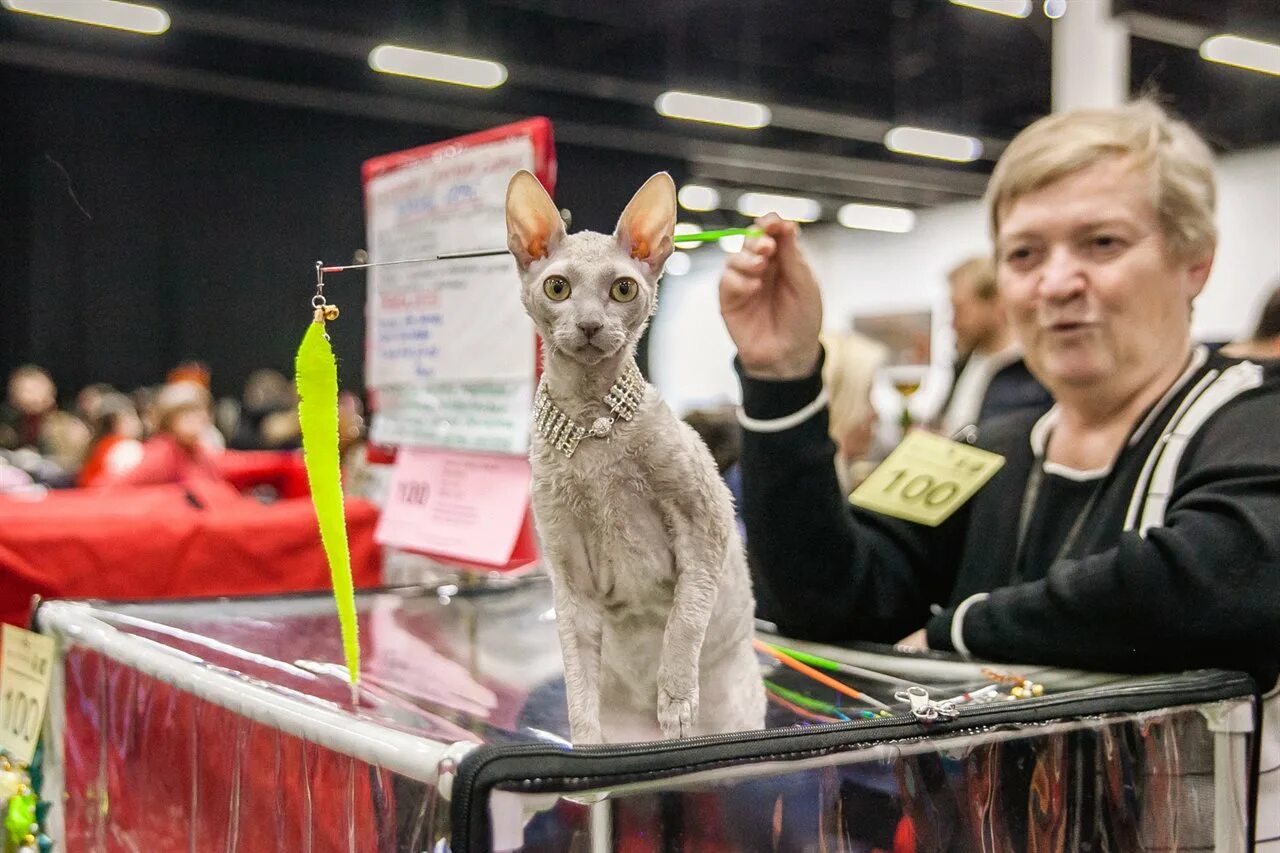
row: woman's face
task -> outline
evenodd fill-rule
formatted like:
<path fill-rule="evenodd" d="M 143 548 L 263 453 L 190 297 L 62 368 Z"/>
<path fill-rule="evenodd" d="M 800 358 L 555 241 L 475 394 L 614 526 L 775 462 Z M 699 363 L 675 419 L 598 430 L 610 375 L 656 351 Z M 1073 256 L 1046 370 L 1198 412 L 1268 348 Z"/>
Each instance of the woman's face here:
<path fill-rule="evenodd" d="M 183 409 L 171 416 L 168 421 L 169 431 L 183 447 L 194 447 L 209 427 L 211 423 L 210 415 L 205 409 L 192 407 Z"/>
<path fill-rule="evenodd" d="M 137 414 L 131 410 L 125 410 L 118 415 L 115 422 L 115 433 L 129 439 L 140 439 L 143 434 L 143 425 Z"/>
<path fill-rule="evenodd" d="M 1203 287 L 1213 255 L 1184 261 L 1174 257 L 1164 237 L 1153 199 L 1152 176 L 1119 157 L 1097 162 L 1014 200 L 1003 214 L 997 237 L 998 278 L 1001 295 L 1030 368 L 1056 397 L 1065 390 L 1113 385 L 1126 391 L 1151 381 L 1185 352 L 1189 344 L 1190 303 Z"/>

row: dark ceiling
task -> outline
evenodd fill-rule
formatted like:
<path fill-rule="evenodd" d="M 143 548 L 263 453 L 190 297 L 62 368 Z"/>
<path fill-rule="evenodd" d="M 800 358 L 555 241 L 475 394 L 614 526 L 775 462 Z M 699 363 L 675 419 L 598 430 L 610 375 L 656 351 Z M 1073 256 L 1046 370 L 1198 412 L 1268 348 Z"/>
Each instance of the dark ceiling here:
<path fill-rule="evenodd" d="M 303 0 L 185 0 L 180 7 L 158 0 L 172 16 L 172 29 L 161 38 L 148 38 L 0 12 L 0 63 L 60 74 L 94 77 L 235 99 L 463 131 L 538 113 L 552 117 L 561 143 L 627 156 L 659 156 L 685 164 L 685 175 L 721 184 L 802 191 L 827 198 L 889 201 L 917 206 L 979 195 L 1000 146 L 1027 123 L 1049 111 L 1051 22 L 1039 10 L 1020 21 L 935 0 L 665 0 L 625 3 L 585 0 L 368 0 L 356 4 Z M 1130 22 L 1133 91 L 1155 91 L 1224 150 L 1280 141 L 1280 78 L 1201 61 L 1194 47 L 1205 35 L 1227 31 L 1280 41 L 1280 2 L 1272 0 L 1115 0 L 1116 12 Z M 507 84 L 490 92 L 375 74 L 365 60 L 372 45 L 385 41 L 499 60 L 511 71 Z M 670 87 L 763 101 L 774 109 L 774 125 L 759 132 L 661 119 L 652 109 L 653 97 Z M 879 141 L 890 126 L 903 122 L 976 135 L 987 144 L 986 160 L 959 166 L 892 154 Z"/>

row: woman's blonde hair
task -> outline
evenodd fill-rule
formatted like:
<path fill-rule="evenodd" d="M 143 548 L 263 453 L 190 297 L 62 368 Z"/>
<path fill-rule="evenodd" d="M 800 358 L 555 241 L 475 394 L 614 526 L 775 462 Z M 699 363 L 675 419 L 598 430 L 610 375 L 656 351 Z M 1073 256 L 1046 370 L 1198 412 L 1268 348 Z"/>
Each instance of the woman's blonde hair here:
<path fill-rule="evenodd" d="M 834 438 L 839 437 L 867 418 L 873 412 L 870 395 L 875 375 L 887 360 L 888 350 L 884 345 L 856 332 L 837 333 L 824 331 L 821 338 L 826 354 L 823 370 L 823 381 L 829 397 L 829 434 Z"/>
<path fill-rule="evenodd" d="M 1207 145 L 1187 123 L 1173 118 L 1152 100 L 1140 99 L 1118 108 L 1080 110 L 1050 115 L 1031 124 L 1014 138 L 1003 153 L 990 179 L 986 196 L 993 238 L 998 235 L 1001 218 L 1017 199 L 1103 159 L 1111 157 L 1126 158 L 1152 177 L 1155 207 L 1168 248 L 1179 258 L 1196 257 L 1215 246 L 1217 237 L 1214 215 L 1216 197 L 1212 153 Z"/>

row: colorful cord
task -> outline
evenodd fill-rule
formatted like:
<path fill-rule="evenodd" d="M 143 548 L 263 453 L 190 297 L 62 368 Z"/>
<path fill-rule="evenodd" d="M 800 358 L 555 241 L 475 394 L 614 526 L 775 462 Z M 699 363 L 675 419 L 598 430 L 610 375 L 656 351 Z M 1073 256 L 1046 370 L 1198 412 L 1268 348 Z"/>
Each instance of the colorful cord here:
<path fill-rule="evenodd" d="M 857 700 L 885 710 L 890 710 L 886 704 L 866 695 L 847 685 L 822 673 L 810 666 L 799 661 L 776 648 L 757 639 L 752 641 L 756 650 L 773 657 L 783 664 L 809 677 L 814 680 L 843 694 Z"/>

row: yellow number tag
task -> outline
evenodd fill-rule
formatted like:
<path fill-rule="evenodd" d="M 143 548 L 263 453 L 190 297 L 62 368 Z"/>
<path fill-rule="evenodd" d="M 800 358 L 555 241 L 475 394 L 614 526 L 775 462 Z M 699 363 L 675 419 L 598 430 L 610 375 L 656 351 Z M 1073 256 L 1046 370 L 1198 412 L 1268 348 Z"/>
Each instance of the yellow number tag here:
<path fill-rule="evenodd" d="M 1000 455 L 946 439 L 921 430 L 913 430 L 850 496 L 849 500 L 856 506 L 928 526 L 936 526 L 949 517 L 1002 467 L 1005 460 Z"/>
<path fill-rule="evenodd" d="M 3 646 L 0 655 L 0 746 L 19 762 L 29 764 L 33 758 L 42 723 L 50 686 L 55 647 L 52 639 L 5 623 L 2 638 Z"/>

